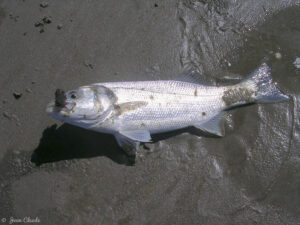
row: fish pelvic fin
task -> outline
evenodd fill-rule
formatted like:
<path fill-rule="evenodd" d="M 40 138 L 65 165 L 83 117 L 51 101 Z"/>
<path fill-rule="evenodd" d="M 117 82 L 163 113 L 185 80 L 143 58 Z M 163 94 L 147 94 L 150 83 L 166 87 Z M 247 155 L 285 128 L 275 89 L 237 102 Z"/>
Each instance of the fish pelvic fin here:
<path fill-rule="evenodd" d="M 140 142 L 132 140 L 123 135 L 119 133 L 117 133 L 114 135 L 117 142 L 119 146 L 127 155 L 131 156 L 135 156 L 137 150 L 140 144 Z"/>
<path fill-rule="evenodd" d="M 128 130 L 121 130 L 123 131 L 118 131 L 118 132 L 114 134 L 116 140 L 119 146 L 129 155 L 135 155 L 136 151 L 140 144 L 140 142 L 151 142 L 151 136 L 149 131 L 147 130 L 132 130 L 126 131 Z"/>
<path fill-rule="evenodd" d="M 245 79 L 240 83 L 232 86 L 228 86 L 225 90 L 223 94 L 222 99 L 227 107 L 231 107 L 244 104 L 251 103 L 264 103 L 279 102 L 284 101 L 289 99 L 289 97 L 281 92 L 277 86 L 277 84 L 272 80 L 271 73 L 271 68 L 265 63 L 264 63 L 253 72 Z"/>
<path fill-rule="evenodd" d="M 255 91 L 254 96 L 255 102 L 260 103 L 264 103 L 279 102 L 287 100 L 289 100 L 289 96 L 286 95 L 281 92 L 277 86 L 277 83 L 272 80 L 271 74 L 271 70 L 270 66 L 267 65 L 267 63 L 262 63 L 260 67 L 259 67 L 246 78 L 242 83 L 245 83 L 250 86 L 254 87 Z"/>

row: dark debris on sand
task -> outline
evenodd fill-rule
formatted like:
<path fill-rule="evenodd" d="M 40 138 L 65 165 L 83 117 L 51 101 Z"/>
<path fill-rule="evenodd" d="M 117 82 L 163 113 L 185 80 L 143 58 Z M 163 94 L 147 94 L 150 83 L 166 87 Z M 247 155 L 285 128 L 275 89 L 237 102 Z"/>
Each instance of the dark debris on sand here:
<path fill-rule="evenodd" d="M 15 98 L 16 99 L 20 99 L 22 97 L 22 93 L 18 92 L 15 91 L 13 94 L 13 95 Z"/>
<path fill-rule="evenodd" d="M 40 28 L 40 33 L 43 33 L 45 30 L 45 25 L 52 23 L 52 19 L 51 16 L 44 16 L 41 20 L 35 23 L 34 26 Z"/>
<path fill-rule="evenodd" d="M 48 6 L 48 2 L 42 2 L 41 4 L 40 2 L 40 7 L 43 8 L 47 8 Z"/>

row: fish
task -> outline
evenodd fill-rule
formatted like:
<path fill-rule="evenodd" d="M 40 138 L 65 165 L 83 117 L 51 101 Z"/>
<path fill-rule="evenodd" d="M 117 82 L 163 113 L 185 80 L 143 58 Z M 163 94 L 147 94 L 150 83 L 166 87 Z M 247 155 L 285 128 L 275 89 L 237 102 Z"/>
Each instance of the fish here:
<path fill-rule="evenodd" d="M 256 103 L 269 103 L 285 101 L 290 97 L 279 90 L 277 84 L 272 80 L 270 67 L 267 63 L 263 63 L 249 75 L 238 83 L 220 86 L 209 82 L 202 77 L 199 73 L 192 71 L 174 80 L 143 81 L 123 82 L 113 82 L 95 83 L 90 85 L 82 86 L 77 89 L 65 92 L 61 89 L 57 89 L 55 95 L 55 100 L 51 101 L 47 106 L 46 111 L 52 117 L 63 122 L 98 132 L 113 134 L 119 146 L 128 154 L 132 154 L 132 149 L 136 149 L 140 143 L 146 143 L 152 141 L 151 135 L 180 129 L 190 127 L 194 127 L 212 135 L 221 137 L 225 135 L 224 128 L 224 113 L 239 106 Z"/>

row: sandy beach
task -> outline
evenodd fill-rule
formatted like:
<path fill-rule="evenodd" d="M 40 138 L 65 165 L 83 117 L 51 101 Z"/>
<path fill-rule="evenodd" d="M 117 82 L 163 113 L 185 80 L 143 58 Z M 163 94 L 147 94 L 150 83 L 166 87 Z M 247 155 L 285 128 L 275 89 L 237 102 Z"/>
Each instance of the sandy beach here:
<path fill-rule="evenodd" d="M 262 0 L 233 1 L 159 0 L 118 0 L 58 1 L 0 0 L 0 189 L 0 219 L 2 224 L 32 223 L 45 224 L 230 224 L 300 224 L 300 184 L 299 180 L 300 138 L 300 70 L 297 63 L 300 56 L 300 1 Z M 103 82 L 173 79 L 191 69 L 195 69 L 209 79 L 244 78 L 266 59 L 272 63 L 272 76 L 282 91 L 292 96 L 290 101 L 273 104 L 257 104 L 231 110 L 226 117 L 226 135 L 222 139 L 180 132 L 171 134 L 162 140 L 142 146 L 135 157 L 126 155 L 118 146 L 113 136 L 97 133 L 62 123 L 51 118 L 45 112 L 47 103 L 51 101 L 57 88 L 68 90 L 87 84 Z"/>

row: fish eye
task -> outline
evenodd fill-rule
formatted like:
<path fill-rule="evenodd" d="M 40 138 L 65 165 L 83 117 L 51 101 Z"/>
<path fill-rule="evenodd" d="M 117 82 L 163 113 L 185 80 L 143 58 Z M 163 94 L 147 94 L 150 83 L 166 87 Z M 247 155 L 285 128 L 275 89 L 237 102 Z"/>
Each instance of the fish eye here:
<path fill-rule="evenodd" d="M 70 98 L 75 99 L 78 97 L 76 93 L 75 92 L 71 92 L 70 94 Z"/>

